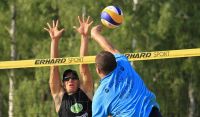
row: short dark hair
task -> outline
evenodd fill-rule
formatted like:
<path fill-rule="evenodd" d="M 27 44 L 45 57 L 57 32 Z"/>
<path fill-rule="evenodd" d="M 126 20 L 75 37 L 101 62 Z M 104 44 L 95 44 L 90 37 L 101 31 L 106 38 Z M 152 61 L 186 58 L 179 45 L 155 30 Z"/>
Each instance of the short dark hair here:
<path fill-rule="evenodd" d="M 79 78 L 77 72 L 76 71 L 71 69 L 68 69 L 64 71 L 63 76 L 62 82 L 63 81 L 64 82 L 65 81 L 65 77 L 69 75 L 70 74 L 71 74 L 76 77 Z"/>
<path fill-rule="evenodd" d="M 103 71 L 106 75 L 110 73 L 111 72 L 116 68 L 117 64 L 116 60 L 113 54 L 107 51 L 101 51 L 100 53 L 96 55 L 95 61 L 98 68 L 99 69 Z"/>

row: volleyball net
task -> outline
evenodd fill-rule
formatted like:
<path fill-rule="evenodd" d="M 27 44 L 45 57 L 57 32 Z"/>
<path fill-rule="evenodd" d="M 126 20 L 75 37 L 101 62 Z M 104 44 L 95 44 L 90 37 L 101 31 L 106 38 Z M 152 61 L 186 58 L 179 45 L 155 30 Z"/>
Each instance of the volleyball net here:
<path fill-rule="evenodd" d="M 0 61 L 0 69 L 6 69 L 21 68 L 40 67 L 54 66 L 67 65 L 86 64 L 90 64 L 95 63 L 95 56 L 85 56 L 83 57 L 74 57 L 58 58 L 50 59 L 52 58 L 43 59 L 25 60 L 7 61 Z M 200 56 L 200 48 L 193 48 L 195 49 L 190 49 L 172 50 L 160 51 L 144 52 L 128 53 L 124 53 L 124 54 L 129 60 L 130 61 L 139 61 L 146 60 L 163 59 L 172 58 L 189 57 Z"/>

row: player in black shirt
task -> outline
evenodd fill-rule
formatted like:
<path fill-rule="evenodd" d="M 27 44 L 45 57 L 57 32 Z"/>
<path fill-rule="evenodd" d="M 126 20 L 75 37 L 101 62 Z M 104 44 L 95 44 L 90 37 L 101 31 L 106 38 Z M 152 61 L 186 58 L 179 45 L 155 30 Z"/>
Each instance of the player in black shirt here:
<path fill-rule="evenodd" d="M 80 79 L 76 71 L 69 69 L 64 71 L 62 81 L 60 79 L 60 75 L 58 66 L 51 66 L 50 69 L 50 76 L 49 83 L 51 91 L 52 96 L 55 104 L 56 112 L 58 113 L 59 117 L 90 117 L 92 116 L 91 111 L 91 106 L 93 94 L 93 84 L 92 77 L 87 64 L 81 64 L 79 68 L 80 70 Z M 76 30 L 81 36 L 80 57 L 85 56 L 88 54 L 88 32 L 89 28 L 93 22 L 94 21 L 90 21 L 90 17 L 86 18 L 85 20 L 83 16 L 80 20 L 79 16 L 78 18 L 80 25 L 78 28 L 75 27 Z M 64 32 L 64 29 L 58 30 L 58 19 L 55 23 L 53 20 L 52 27 L 48 22 L 47 24 L 48 28 L 43 28 L 49 32 L 51 39 L 51 58 L 58 58 L 58 44 L 63 32 Z M 72 50 L 73 52 L 73 48 L 71 48 Z"/>

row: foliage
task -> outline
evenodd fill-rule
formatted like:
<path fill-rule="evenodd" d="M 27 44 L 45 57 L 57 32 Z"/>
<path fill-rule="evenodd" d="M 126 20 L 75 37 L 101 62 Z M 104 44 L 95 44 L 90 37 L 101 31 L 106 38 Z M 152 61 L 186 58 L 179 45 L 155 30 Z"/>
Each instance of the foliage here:
<path fill-rule="evenodd" d="M 113 43 L 115 47 L 119 49 L 121 53 L 130 52 L 167 50 L 178 49 L 196 48 L 200 47 L 200 22 L 199 1 L 195 0 L 192 2 L 185 0 L 168 0 L 164 1 L 156 0 L 141 0 L 136 4 L 129 0 L 114 1 L 114 0 L 101 1 L 89 0 L 74 0 L 73 2 L 70 0 L 47 0 L 43 1 L 39 0 L 16 0 L 17 8 L 17 25 L 16 29 L 17 47 L 17 60 L 41 58 L 49 58 L 50 48 L 50 39 L 48 33 L 43 28 L 47 26 L 46 23 L 58 19 L 60 23 L 60 28 L 65 27 L 65 32 L 59 44 L 60 57 L 79 56 L 80 37 L 72 27 L 78 24 L 77 16 L 83 13 L 92 17 L 95 25 L 100 23 L 100 14 L 102 9 L 109 5 L 116 5 L 121 7 L 123 11 L 125 20 L 123 24 L 118 28 L 112 30 L 105 28 L 103 34 Z M 196 108 L 194 116 L 199 116 L 200 112 L 196 109 L 200 108 L 200 98 L 199 88 L 200 78 L 199 69 L 200 64 L 199 57 L 193 57 L 191 58 L 185 58 L 158 60 L 134 62 L 133 66 L 139 73 L 148 87 L 156 94 L 163 116 L 184 117 L 188 116 L 189 112 L 190 104 L 188 93 L 191 83 L 194 90 L 195 109 Z M 14 115 L 17 117 L 35 116 L 46 117 L 55 117 L 56 115 L 54 104 L 50 94 L 48 81 L 49 77 L 49 67 L 44 67 L 42 68 L 32 68 L 16 69 L 14 101 Z M 10 38 L 7 30 L 10 26 L 11 17 L 10 14 L 10 7 L 12 1 L 0 0 L 0 40 L 1 38 L 0 47 L 0 61 L 5 61 L 10 60 Z M 2 101 L 2 111 L 3 116 L 7 116 L 8 103 L 8 88 L 9 84 L 8 79 L 8 74 L 9 70 L 0 70 L 0 92 L 3 99 Z M 99 46 L 91 40 L 89 43 L 89 55 L 94 55 L 101 50 Z M 95 73 L 94 65 L 89 65 L 96 83 L 98 84 L 98 77 Z M 60 71 L 61 73 L 68 67 L 78 70 L 78 66 L 60 66 Z"/>

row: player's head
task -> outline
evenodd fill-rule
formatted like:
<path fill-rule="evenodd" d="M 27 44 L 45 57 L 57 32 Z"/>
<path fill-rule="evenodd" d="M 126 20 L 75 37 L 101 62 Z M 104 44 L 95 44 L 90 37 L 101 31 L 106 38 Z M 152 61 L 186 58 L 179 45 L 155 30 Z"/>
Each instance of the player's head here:
<path fill-rule="evenodd" d="M 117 64 L 116 60 L 113 54 L 107 51 L 101 51 L 100 53 L 96 55 L 95 61 L 96 65 L 96 70 L 99 76 L 101 77 L 102 75 L 104 76 L 108 74 L 114 70 L 116 68 Z"/>
<path fill-rule="evenodd" d="M 72 94 L 76 92 L 78 90 L 79 86 L 79 78 L 77 72 L 74 70 L 68 69 L 64 71 L 63 76 L 63 81 L 62 79 L 64 87 L 66 90 L 68 94 Z"/>

